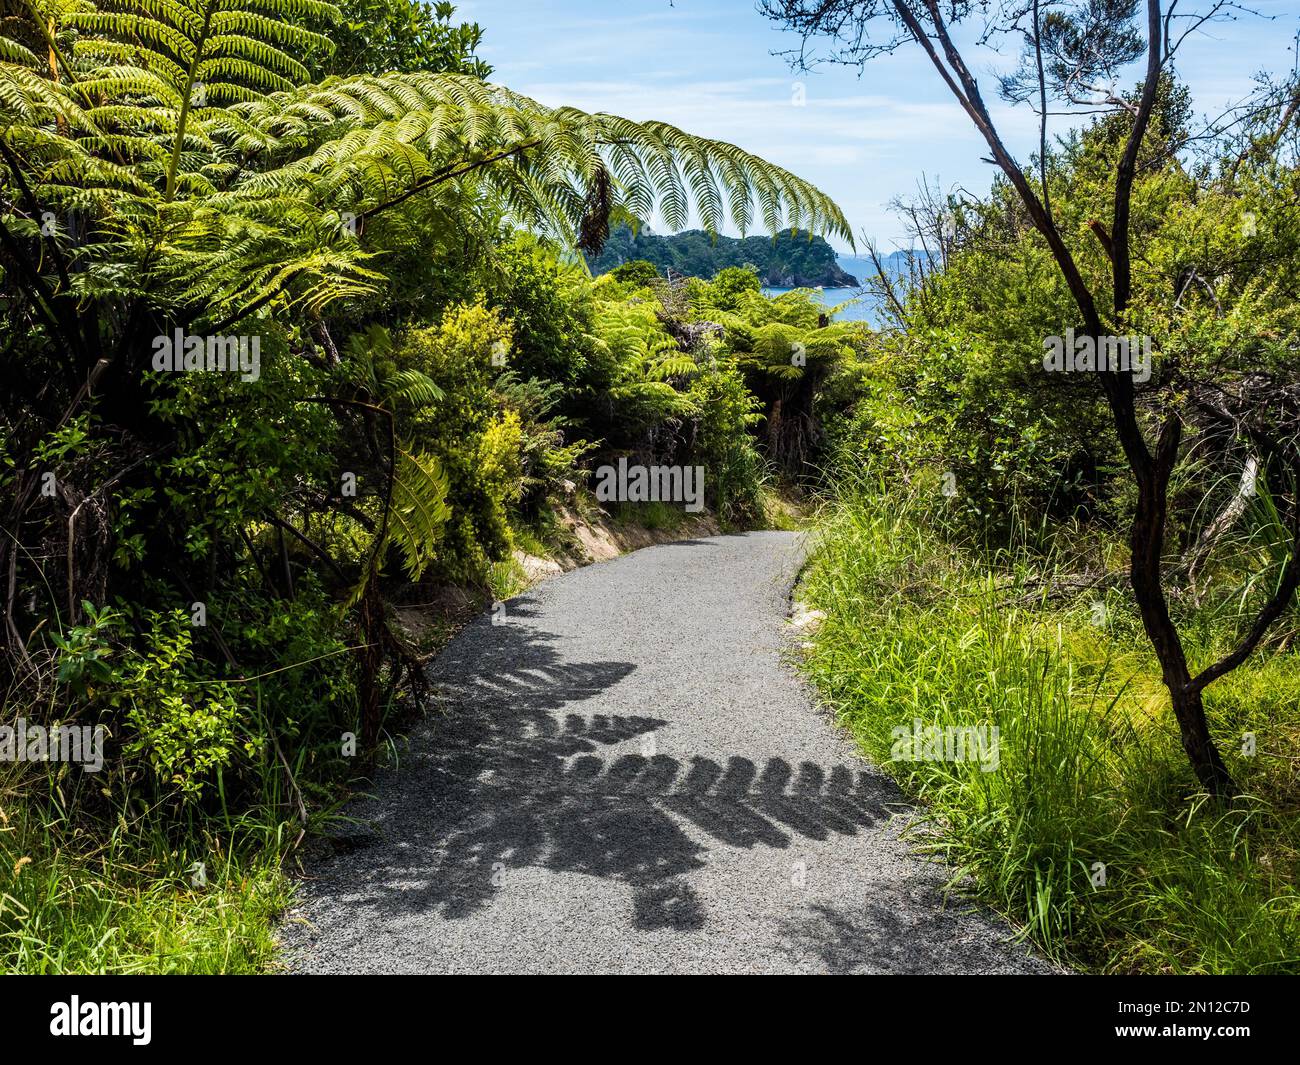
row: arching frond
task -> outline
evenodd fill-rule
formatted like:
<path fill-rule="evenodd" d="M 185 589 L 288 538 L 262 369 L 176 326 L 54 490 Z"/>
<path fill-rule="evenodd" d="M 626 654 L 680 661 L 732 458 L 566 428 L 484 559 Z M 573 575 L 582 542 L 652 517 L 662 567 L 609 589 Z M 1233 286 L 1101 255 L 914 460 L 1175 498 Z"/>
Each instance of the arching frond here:
<path fill-rule="evenodd" d="M 115 238 L 82 242 L 68 251 L 78 267 L 129 276 L 134 262 L 148 263 L 149 278 L 132 278 L 162 308 L 201 304 L 205 320 L 221 320 L 275 300 L 321 310 L 334 300 L 369 294 L 384 280 L 354 235 L 370 216 L 396 208 L 413 195 L 447 190 L 504 208 L 515 224 L 546 232 L 571 244 L 600 240 L 611 219 L 636 220 L 659 215 L 676 229 L 697 217 L 706 228 L 792 227 L 852 239 L 836 204 L 806 181 L 731 144 L 690 135 L 668 124 L 547 106 L 507 88 L 470 77 L 423 72 L 328 79 L 308 86 L 298 55 L 323 46 L 338 9 L 322 0 L 70 0 L 52 31 L 67 47 L 46 59 L 12 40 L 0 54 L 0 138 L 12 149 L 41 208 L 57 213 L 74 210 Z M 687 368 L 657 364 L 653 353 L 642 353 L 640 380 L 677 376 Z"/>
<path fill-rule="evenodd" d="M 852 239 L 847 222 L 836 205 L 810 183 L 728 143 L 691 136 L 663 122 L 639 123 L 614 115 L 549 108 L 519 94 L 463 76 L 414 73 L 332 80 L 286 93 L 274 93 L 235 110 L 269 137 L 303 137 L 312 147 L 308 153 L 250 179 L 247 190 L 258 193 L 276 187 L 309 185 L 322 197 L 347 187 L 365 213 L 381 210 L 419 185 L 473 178 L 495 191 L 528 221 L 546 220 L 568 238 L 576 231 L 587 187 L 599 171 L 611 176 L 614 195 L 611 207 L 644 218 L 658 211 L 672 229 L 686 226 L 694 213 L 707 229 L 718 230 L 729 220 L 744 233 L 754 222 L 754 202 L 773 233 L 785 226 Z M 394 194 L 387 168 L 399 154 L 409 181 Z M 411 165 L 417 153 L 424 165 Z"/>

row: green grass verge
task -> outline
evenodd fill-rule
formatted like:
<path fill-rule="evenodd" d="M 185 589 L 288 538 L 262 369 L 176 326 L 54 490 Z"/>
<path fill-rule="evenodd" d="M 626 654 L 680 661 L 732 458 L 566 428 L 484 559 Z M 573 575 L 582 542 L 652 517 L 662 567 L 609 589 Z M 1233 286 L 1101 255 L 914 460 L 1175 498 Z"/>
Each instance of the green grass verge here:
<path fill-rule="evenodd" d="M 1294 653 L 1262 654 L 1206 693 L 1211 724 L 1247 797 L 1228 810 L 1218 809 L 1195 789 L 1145 638 L 1120 593 L 1111 593 L 1104 614 L 1085 602 L 1049 609 L 1037 592 L 1052 567 L 1022 557 L 985 566 L 943 542 L 909 500 L 867 486 L 824 512 L 801 598 L 828 614 L 804 660 L 807 672 L 867 755 L 887 769 L 928 810 L 920 842 L 974 880 L 982 897 L 1015 921 L 1052 957 L 1100 972 L 1273 973 L 1300 971 L 1300 840 L 1295 752 L 1300 749 L 1300 663 Z M 913 729 L 918 719 L 923 727 L 996 726 L 999 731 L 997 769 L 972 761 L 904 761 L 895 728 Z M 1191 658 L 1205 662 L 1232 633 L 1192 625 L 1188 636 Z M 1254 757 L 1242 754 L 1244 731 L 1258 738 Z"/>
<path fill-rule="evenodd" d="M 0 972 L 11 974 L 233 974 L 267 972 L 275 964 L 274 921 L 290 898 L 290 887 L 278 860 L 278 847 L 266 839 L 247 838 L 232 846 L 197 833 L 185 849 L 174 848 L 160 833 L 133 830 L 124 818 L 106 835 L 71 829 L 57 818 L 38 822 L 32 801 L 10 801 L 0 819 Z"/>

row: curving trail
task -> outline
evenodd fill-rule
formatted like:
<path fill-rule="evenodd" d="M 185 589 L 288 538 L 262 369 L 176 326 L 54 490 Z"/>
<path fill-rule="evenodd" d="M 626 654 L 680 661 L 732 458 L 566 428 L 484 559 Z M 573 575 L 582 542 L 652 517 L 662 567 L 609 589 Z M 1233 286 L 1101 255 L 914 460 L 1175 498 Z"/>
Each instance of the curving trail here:
<path fill-rule="evenodd" d="M 912 855 L 900 835 L 913 815 L 892 782 L 856 754 L 783 660 L 788 593 L 801 557 L 794 534 L 762 532 L 661 545 L 560 576 L 507 603 L 502 625 L 483 616 L 458 635 L 431 668 L 446 709 L 419 727 L 399 771 L 382 776 L 372 797 L 348 811 L 363 823 L 311 870 L 284 934 L 288 967 L 305 973 L 518 972 L 581 973 L 747 972 L 984 973 L 1051 972 L 1053 968 L 1012 943 L 1006 925 L 940 893 L 947 871 Z"/>

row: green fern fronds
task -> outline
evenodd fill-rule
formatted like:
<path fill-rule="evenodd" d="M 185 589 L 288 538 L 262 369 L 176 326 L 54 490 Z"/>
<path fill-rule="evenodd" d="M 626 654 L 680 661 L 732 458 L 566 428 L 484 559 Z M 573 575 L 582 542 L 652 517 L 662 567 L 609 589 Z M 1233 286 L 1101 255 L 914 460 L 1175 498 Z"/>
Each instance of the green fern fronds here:
<path fill-rule="evenodd" d="M 403 369 L 384 380 L 383 388 L 385 401 L 407 404 L 413 406 L 429 406 L 443 399 L 445 394 L 432 379 L 422 372 L 412 369 Z"/>
<path fill-rule="evenodd" d="M 413 581 L 417 580 L 435 557 L 445 524 L 452 512 L 447 502 L 448 483 L 437 457 L 423 452 L 410 452 L 399 449 L 392 487 L 393 498 L 390 514 L 389 536 L 401 554 L 407 576 Z"/>

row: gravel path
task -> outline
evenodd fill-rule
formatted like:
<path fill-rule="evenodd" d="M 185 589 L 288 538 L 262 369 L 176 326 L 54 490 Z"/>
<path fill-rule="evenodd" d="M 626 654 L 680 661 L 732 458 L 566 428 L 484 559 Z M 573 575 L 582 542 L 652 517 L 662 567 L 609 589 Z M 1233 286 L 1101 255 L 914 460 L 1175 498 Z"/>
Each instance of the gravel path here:
<path fill-rule="evenodd" d="M 912 816 L 897 789 L 818 710 L 783 658 L 788 593 L 799 564 L 799 540 L 794 534 L 761 532 L 652 547 L 556 578 L 508 602 L 498 625 L 485 615 L 458 635 L 431 668 L 446 711 L 421 725 L 402 764 L 350 811 L 362 824 L 335 843 L 336 853 L 312 867 L 283 935 L 289 968 L 304 973 L 542 972 L 547 973 L 706 972 L 1020 973 L 1052 971 L 1013 943 L 1003 924 L 940 894 L 946 871 L 913 856 L 900 836 Z"/>

